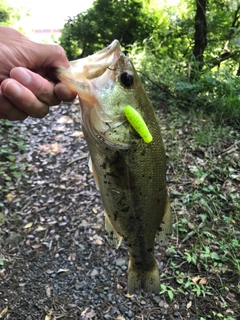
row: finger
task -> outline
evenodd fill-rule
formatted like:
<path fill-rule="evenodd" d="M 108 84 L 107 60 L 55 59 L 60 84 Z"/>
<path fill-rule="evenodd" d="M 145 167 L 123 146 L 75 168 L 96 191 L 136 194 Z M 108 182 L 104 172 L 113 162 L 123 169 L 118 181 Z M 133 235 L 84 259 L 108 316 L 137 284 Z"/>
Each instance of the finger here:
<path fill-rule="evenodd" d="M 67 87 L 67 86 L 60 82 L 55 85 L 55 93 L 58 98 L 62 101 L 69 102 L 73 101 L 76 97 L 76 92 L 74 92 Z"/>
<path fill-rule="evenodd" d="M 28 116 L 25 112 L 20 110 L 13 105 L 4 95 L 3 96 L 0 89 L 0 119 L 7 119 L 12 121 L 19 120 L 23 120 L 27 118 Z"/>
<path fill-rule="evenodd" d="M 56 105 L 60 103 L 61 101 L 56 97 L 54 89 L 55 85 L 56 84 L 50 81 L 49 81 L 38 74 L 35 73 L 27 69 L 20 67 L 16 67 L 11 70 L 10 74 L 11 78 L 16 80 L 34 93 L 37 98 L 37 99 L 46 104 L 50 106 Z"/>
<path fill-rule="evenodd" d="M 33 92 L 32 92 L 28 89 L 13 79 L 7 79 L 2 82 L 1 87 L 3 95 L 8 98 L 8 99 L 15 107 L 19 108 L 19 109 L 32 117 L 37 118 L 42 118 L 48 114 L 49 110 L 49 105 L 37 99 Z"/>
<path fill-rule="evenodd" d="M 44 44 L 38 44 L 38 46 L 36 46 L 32 47 L 32 54 L 30 58 L 26 57 L 27 61 L 31 63 L 32 64 L 31 68 L 35 70 L 42 67 L 47 68 L 45 67 L 57 68 L 59 67 L 68 68 L 70 65 L 63 47 L 59 46 L 60 45 Z"/>
<path fill-rule="evenodd" d="M 0 120 L 5 119 L 7 119 L 6 115 L 4 114 L 0 111 Z"/>

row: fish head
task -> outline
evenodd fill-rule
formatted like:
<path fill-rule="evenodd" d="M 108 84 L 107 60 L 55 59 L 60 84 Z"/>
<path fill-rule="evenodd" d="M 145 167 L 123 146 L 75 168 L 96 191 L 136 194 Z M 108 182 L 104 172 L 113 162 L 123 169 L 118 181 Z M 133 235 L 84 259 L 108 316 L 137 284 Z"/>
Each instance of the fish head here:
<path fill-rule="evenodd" d="M 109 146 L 123 149 L 128 148 L 133 137 L 133 131 L 130 125 L 126 120 L 124 109 L 127 105 L 131 105 L 135 110 L 139 109 L 139 103 L 138 94 L 142 89 L 140 81 L 132 63 L 121 50 L 120 44 L 118 40 L 114 40 L 108 47 L 96 53 L 85 58 L 79 59 L 71 62 L 71 67 L 67 69 L 57 69 L 57 77 L 65 84 L 78 93 L 82 114 L 82 124 L 85 136 L 88 136 Z"/>

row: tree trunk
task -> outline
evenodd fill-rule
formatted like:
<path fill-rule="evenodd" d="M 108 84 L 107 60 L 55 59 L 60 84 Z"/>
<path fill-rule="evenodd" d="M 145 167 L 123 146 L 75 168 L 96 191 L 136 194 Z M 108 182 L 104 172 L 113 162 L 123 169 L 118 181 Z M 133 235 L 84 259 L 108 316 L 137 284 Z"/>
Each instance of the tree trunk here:
<path fill-rule="evenodd" d="M 195 25 L 194 46 L 193 51 L 193 55 L 195 59 L 194 63 L 191 70 L 190 78 L 196 80 L 198 80 L 199 76 L 199 73 L 202 69 L 204 62 L 204 51 L 207 45 L 207 31 L 206 12 L 206 8 L 207 0 L 196 0 L 196 6 Z"/>

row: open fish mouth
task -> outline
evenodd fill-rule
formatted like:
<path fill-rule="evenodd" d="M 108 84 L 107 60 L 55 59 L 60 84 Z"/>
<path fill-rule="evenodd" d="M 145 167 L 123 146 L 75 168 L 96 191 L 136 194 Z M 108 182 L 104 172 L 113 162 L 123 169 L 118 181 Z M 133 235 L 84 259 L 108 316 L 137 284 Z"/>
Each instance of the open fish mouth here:
<path fill-rule="evenodd" d="M 64 83 L 69 86 L 72 90 L 77 92 L 80 97 L 88 100 L 88 96 L 100 88 L 104 88 L 108 81 L 108 88 L 111 82 L 112 86 L 115 81 L 114 76 L 114 72 L 111 70 L 116 70 L 115 68 L 118 63 L 119 59 L 123 54 L 121 50 L 119 40 L 114 40 L 110 45 L 96 53 L 92 54 L 87 57 L 71 61 L 69 69 L 61 69 L 63 68 L 56 69 L 56 75 L 60 81 Z"/>
<path fill-rule="evenodd" d="M 97 78 L 101 76 L 105 72 L 107 68 L 114 68 L 114 66 L 117 62 L 121 54 L 120 44 L 118 40 L 114 40 L 109 46 L 98 52 L 85 58 L 76 60 L 70 62 L 71 66 L 71 71 L 75 73 L 75 75 L 79 77 L 81 73 L 84 75 L 84 78 L 89 80 Z"/>

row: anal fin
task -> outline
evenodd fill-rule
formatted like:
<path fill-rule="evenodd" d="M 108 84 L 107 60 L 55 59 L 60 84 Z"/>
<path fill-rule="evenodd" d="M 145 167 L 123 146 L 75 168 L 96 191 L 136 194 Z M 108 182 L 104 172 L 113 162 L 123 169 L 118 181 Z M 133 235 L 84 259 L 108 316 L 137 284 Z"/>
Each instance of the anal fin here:
<path fill-rule="evenodd" d="M 97 190 L 101 190 L 99 188 L 99 183 L 97 174 L 96 169 L 92 161 L 91 157 L 90 156 L 88 163 L 89 170 L 93 173 L 94 178 Z"/>
<path fill-rule="evenodd" d="M 108 238 L 108 242 L 112 245 L 117 248 L 120 246 L 122 239 L 122 238 L 117 232 L 112 225 L 112 224 L 108 216 L 104 210 L 105 220 L 105 228 Z"/>

